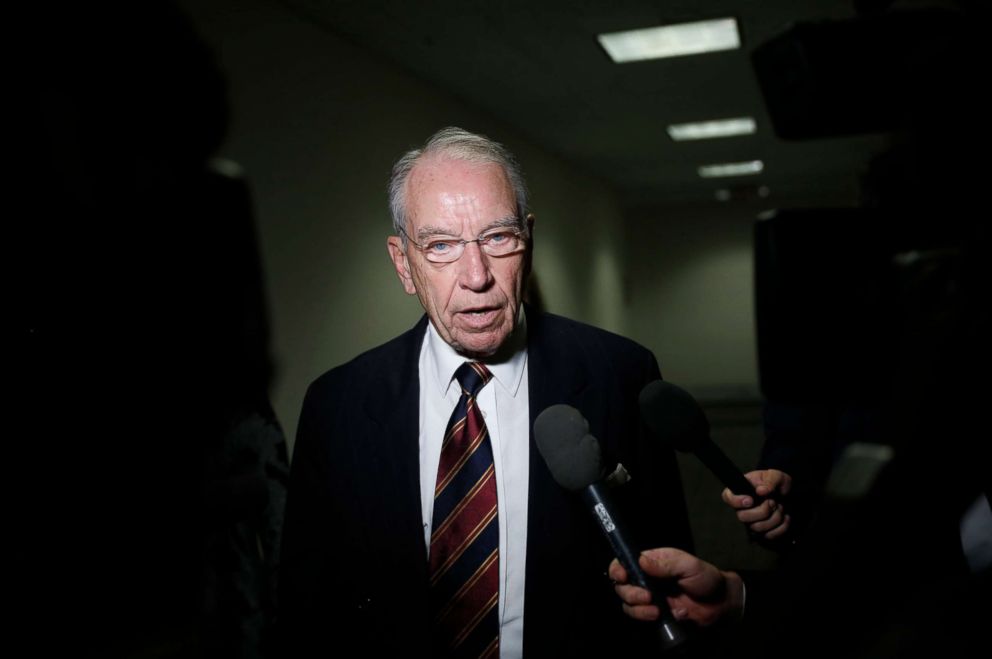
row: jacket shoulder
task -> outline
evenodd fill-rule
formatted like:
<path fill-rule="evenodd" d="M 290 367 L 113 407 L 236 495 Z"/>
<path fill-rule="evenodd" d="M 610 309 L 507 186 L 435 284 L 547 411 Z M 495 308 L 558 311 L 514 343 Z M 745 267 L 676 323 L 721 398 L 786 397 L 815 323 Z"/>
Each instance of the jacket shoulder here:
<path fill-rule="evenodd" d="M 656 364 L 655 356 L 649 349 L 631 339 L 607 330 L 551 313 L 529 314 L 527 323 L 531 324 L 532 314 L 538 330 L 546 339 L 556 343 L 572 344 L 582 350 L 596 353 L 605 358 L 624 364 Z"/>
<path fill-rule="evenodd" d="M 312 393 L 320 393 L 337 390 L 361 390 L 382 377 L 384 372 L 418 360 L 420 348 L 426 327 L 423 318 L 415 327 L 385 343 L 365 351 L 349 361 L 328 370 L 314 380 L 308 387 L 308 396 Z"/>

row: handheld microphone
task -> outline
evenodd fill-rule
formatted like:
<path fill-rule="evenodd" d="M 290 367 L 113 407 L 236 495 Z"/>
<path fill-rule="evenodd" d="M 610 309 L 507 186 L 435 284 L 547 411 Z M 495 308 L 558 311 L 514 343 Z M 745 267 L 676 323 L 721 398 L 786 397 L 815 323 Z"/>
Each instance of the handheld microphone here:
<path fill-rule="evenodd" d="M 657 380 L 648 384 L 640 393 L 639 400 L 642 418 L 649 429 L 679 451 L 694 453 L 719 480 L 736 495 L 747 495 L 752 497 L 755 507 L 765 499 L 758 496 L 754 488 L 740 470 L 710 438 L 709 424 L 701 407 L 689 393 L 677 386 L 668 382 Z"/>
<path fill-rule="evenodd" d="M 623 527 L 611 506 L 603 480 L 605 475 L 601 464 L 602 458 L 598 440 L 589 433 L 588 423 L 579 411 L 568 405 L 559 404 L 546 408 L 535 418 L 534 435 L 537 447 L 556 482 L 567 490 L 579 493 L 607 539 L 620 563 L 628 573 L 630 583 L 651 591 L 652 601 L 662 611 L 657 622 L 662 650 L 679 647 L 688 637 L 672 615 L 663 594 L 655 588 L 637 562 L 640 552 L 629 545 Z"/>

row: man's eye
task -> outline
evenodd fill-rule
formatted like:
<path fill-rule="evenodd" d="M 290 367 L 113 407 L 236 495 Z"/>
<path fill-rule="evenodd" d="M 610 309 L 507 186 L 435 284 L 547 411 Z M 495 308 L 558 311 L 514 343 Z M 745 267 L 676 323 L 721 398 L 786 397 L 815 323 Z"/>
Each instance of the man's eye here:
<path fill-rule="evenodd" d="M 427 251 L 439 254 L 442 254 L 453 250 L 455 245 L 454 241 L 438 240 L 427 242 Z"/>
<path fill-rule="evenodd" d="M 496 232 L 485 235 L 484 241 L 493 245 L 499 245 L 508 241 L 513 238 L 513 234 L 509 232 Z"/>

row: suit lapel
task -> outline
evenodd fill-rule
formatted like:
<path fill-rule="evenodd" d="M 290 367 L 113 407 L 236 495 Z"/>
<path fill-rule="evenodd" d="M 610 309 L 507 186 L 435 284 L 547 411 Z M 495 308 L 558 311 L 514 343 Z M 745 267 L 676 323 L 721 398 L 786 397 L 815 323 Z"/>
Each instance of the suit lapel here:
<path fill-rule="evenodd" d="M 576 523 L 585 524 L 585 511 L 576 505 L 575 496 L 560 487 L 553 479 L 534 442 L 533 421 L 540 412 L 554 404 L 569 404 L 581 410 L 598 408 L 587 401 L 593 394 L 592 380 L 582 359 L 576 359 L 582 347 L 574 346 L 566 327 L 538 313 L 529 312 L 527 316 L 528 330 L 528 364 L 530 423 L 530 449 L 528 523 L 524 639 L 525 654 L 543 655 L 559 645 L 570 614 L 566 603 L 576 601 L 572 592 L 577 581 L 567 578 L 570 568 L 566 557 L 573 556 L 575 548 L 569 546 L 578 536 L 575 530 Z"/>
<path fill-rule="evenodd" d="M 367 398 L 364 405 L 370 430 L 369 472 L 374 474 L 375 490 L 370 495 L 371 503 L 370 512 L 386 526 L 386 532 L 398 545 L 388 550 L 391 556 L 413 556 L 426 581 L 427 554 L 423 539 L 419 463 L 419 403 L 420 389 L 418 361 L 427 321 L 425 315 L 416 326 L 402 337 L 399 350 L 390 356 L 392 363 L 383 365 L 381 380 Z"/>

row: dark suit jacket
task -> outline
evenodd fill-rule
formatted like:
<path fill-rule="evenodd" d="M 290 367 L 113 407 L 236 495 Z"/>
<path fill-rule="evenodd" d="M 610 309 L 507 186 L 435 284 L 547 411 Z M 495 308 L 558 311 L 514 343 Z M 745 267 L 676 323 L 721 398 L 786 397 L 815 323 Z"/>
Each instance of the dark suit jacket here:
<path fill-rule="evenodd" d="M 425 316 L 411 331 L 321 376 L 309 388 L 303 407 L 294 454 L 284 534 L 281 573 L 281 637 L 290 654 L 327 656 L 345 637 L 359 644 L 363 656 L 396 656 L 400 653 L 427 653 L 427 555 L 423 538 L 419 477 L 419 356 L 427 322 Z M 603 448 L 605 465 L 622 462 L 634 478 L 617 493 L 629 521 L 643 523 L 635 531 L 645 546 L 672 545 L 690 549 L 690 532 L 675 455 L 647 438 L 638 414 L 637 395 L 645 384 L 660 377 L 656 361 L 649 351 L 627 339 L 568 319 L 527 310 L 530 421 L 549 405 L 566 402 L 582 412 Z M 602 651 L 617 657 L 629 646 L 653 647 L 652 631 L 625 618 L 605 572 L 611 559 L 609 548 L 578 499 L 555 484 L 531 438 L 524 638 L 526 657 L 574 657 Z"/>

